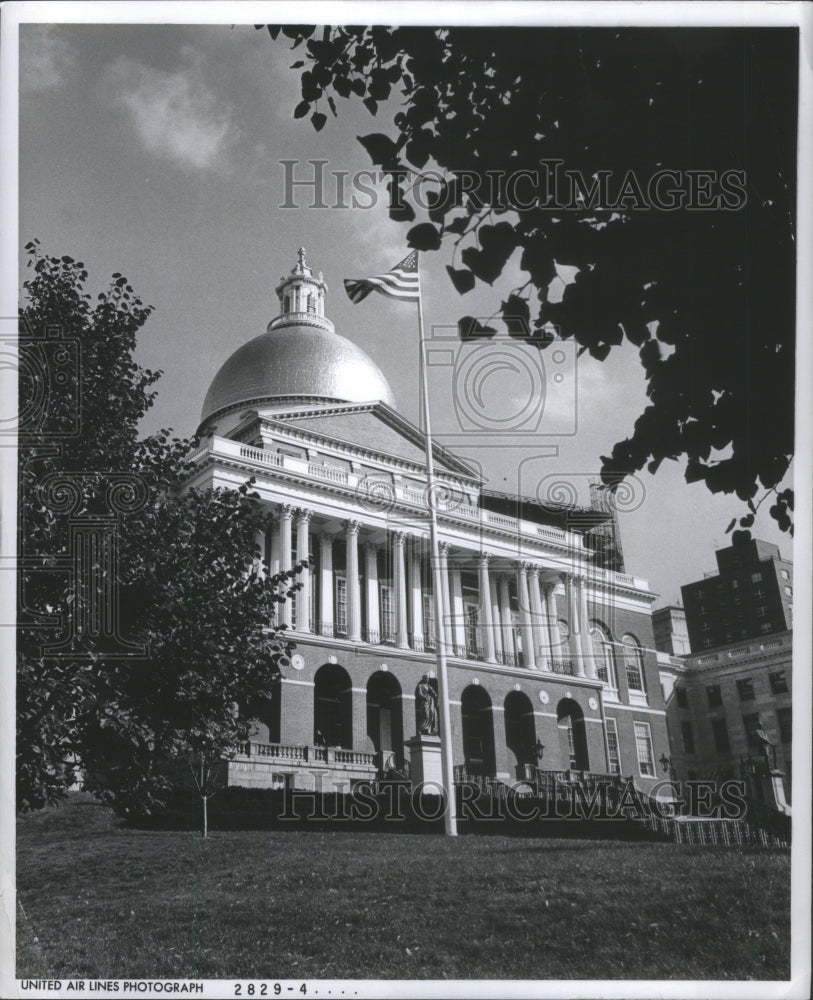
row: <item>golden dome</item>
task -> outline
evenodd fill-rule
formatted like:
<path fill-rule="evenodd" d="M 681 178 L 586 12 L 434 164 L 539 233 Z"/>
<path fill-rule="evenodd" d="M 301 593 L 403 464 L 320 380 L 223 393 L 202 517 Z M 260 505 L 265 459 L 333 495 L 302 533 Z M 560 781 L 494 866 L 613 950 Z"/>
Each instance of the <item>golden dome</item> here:
<path fill-rule="evenodd" d="M 327 287 L 321 274 L 315 277 L 305 262 L 304 250 L 300 249 L 298 262 L 289 276 L 282 279 L 276 290 L 281 306 L 280 315 L 269 324 L 267 331 L 239 347 L 223 365 L 211 383 L 202 408 L 201 423 L 236 407 L 250 404 L 259 406 L 286 399 L 310 399 L 317 401 L 367 402 L 380 400 L 394 407 L 396 403 L 386 379 L 379 368 L 361 348 L 334 332 L 333 325 L 324 315 L 324 298 Z"/>

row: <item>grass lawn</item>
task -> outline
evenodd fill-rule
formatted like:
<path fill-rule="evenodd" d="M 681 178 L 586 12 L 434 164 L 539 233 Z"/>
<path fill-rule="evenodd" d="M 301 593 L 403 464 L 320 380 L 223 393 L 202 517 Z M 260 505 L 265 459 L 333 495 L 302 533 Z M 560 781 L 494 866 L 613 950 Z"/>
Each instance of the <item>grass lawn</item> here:
<path fill-rule="evenodd" d="M 18 977 L 151 978 L 521 978 L 786 979 L 789 975 L 790 851 L 704 848 L 673 845 L 468 835 L 452 841 L 441 836 L 334 832 L 216 832 L 206 841 L 191 833 L 121 829 L 106 808 L 79 794 L 63 806 L 22 818 L 18 826 L 18 968 Z"/>

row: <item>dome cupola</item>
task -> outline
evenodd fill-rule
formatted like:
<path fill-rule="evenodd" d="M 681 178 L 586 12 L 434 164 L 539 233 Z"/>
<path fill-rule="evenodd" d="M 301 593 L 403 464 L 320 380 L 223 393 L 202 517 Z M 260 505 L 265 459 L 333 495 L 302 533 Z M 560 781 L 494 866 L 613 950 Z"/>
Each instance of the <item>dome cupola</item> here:
<path fill-rule="evenodd" d="M 306 262 L 306 249 L 300 246 L 296 264 L 289 275 L 282 277 L 276 291 L 280 306 L 280 315 L 269 323 L 268 330 L 277 329 L 290 325 L 313 325 L 334 332 L 334 324 L 324 315 L 325 298 L 328 288 L 321 271 L 316 278 Z"/>
<path fill-rule="evenodd" d="M 335 332 L 333 323 L 325 315 L 326 283 L 321 273 L 316 276 L 306 262 L 306 250 L 300 247 L 294 267 L 288 276 L 283 277 L 275 290 L 279 301 L 280 314 L 269 323 L 265 332 L 243 344 L 225 362 L 212 380 L 202 408 L 200 433 L 216 433 L 222 417 L 250 406 L 264 409 L 287 406 L 296 401 L 359 403 L 381 401 L 393 407 L 395 402 L 390 386 L 380 369 L 360 347 Z"/>

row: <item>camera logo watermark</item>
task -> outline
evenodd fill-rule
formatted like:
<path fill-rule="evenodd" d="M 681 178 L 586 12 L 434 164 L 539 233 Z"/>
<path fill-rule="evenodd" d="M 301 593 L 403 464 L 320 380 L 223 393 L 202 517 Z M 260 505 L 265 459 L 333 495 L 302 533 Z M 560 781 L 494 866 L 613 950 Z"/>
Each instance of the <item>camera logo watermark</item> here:
<path fill-rule="evenodd" d="M 546 336 L 544 351 L 534 344 L 529 331 L 525 338 L 504 331 L 479 341 L 462 340 L 457 326 L 434 325 L 421 346 L 425 353 L 432 433 L 438 442 L 450 446 L 505 448 L 507 444 L 538 443 L 540 437 L 574 436 L 578 427 L 578 382 L 577 345 L 571 340 L 564 340 L 551 333 Z"/>

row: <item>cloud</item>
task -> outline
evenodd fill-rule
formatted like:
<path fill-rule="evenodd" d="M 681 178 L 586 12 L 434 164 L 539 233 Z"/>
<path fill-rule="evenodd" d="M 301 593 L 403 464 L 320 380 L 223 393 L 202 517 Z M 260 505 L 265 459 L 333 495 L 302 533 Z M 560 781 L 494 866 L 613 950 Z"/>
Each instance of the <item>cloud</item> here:
<path fill-rule="evenodd" d="M 187 49 L 183 53 L 187 66 L 172 72 L 158 70 L 138 60 L 121 56 L 110 65 L 105 73 L 104 82 L 112 104 L 125 110 L 136 133 L 146 151 L 170 161 L 183 168 L 202 170 L 211 169 L 220 164 L 237 137 L 234 109 L 226 102 L 219 99 L 206 84 L 200 59 Z"/>
<path fill-rule="evenodd" d="M 65 37 L 60 35 L 55 25 L 21 25 L 19 50 L 21 91 L 25 93 L 42 93 L 59 87 L 74 68 L 75 62 L 75 55 L 72 47 Z"/>

